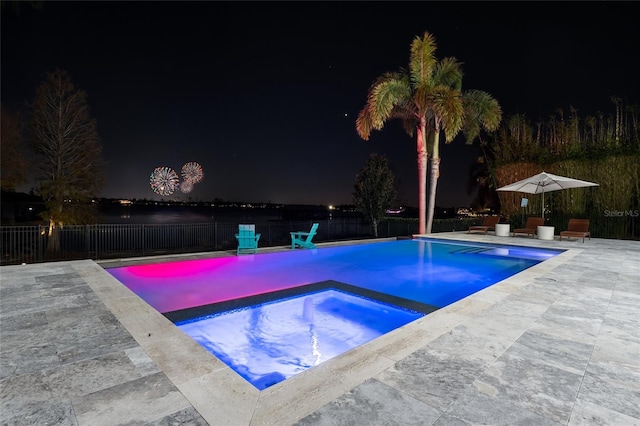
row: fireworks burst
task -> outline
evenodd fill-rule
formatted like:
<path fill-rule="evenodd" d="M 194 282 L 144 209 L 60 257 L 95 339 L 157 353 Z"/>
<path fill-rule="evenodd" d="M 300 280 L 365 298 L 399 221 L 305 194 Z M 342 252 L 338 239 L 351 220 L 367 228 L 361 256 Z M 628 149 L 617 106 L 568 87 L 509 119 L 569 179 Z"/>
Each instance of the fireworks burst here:
<path fill-rule="evenodd" d="M 180 185 L 180 189 L 182 193 L 187 193 L 191 192 L 193 188 L 193 184 L 191 182 L 187 181 L 183 181 Z"/>
<path fill-rule="evenodd" d="M 158 194 L 164 196 L 171 195 L 179 187 L 179 177 L 175 171 L 169 167 L 158 167 L 150 174 L 150 185 L 153 191 Z"/>
<path fill-rule="evenodd" d="M 184 180 L 185 181 L 194 184 L 199 183 L 203 178 L 203 170 L 200 164 L 196 162 L 188 162 L 183 166 L 181 170 L 181 174 Z"/>

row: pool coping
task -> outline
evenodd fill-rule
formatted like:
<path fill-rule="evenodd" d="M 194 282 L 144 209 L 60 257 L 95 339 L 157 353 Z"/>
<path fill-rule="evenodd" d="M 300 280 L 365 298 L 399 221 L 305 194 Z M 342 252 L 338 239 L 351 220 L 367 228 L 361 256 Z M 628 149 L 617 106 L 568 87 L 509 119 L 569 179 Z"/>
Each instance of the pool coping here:
<path fill-rule="evenodd" d="M 113 264 L 113 262 L 84 263 L 76 268 L 92 289 L 163 372 L 209 424 L 249 425 L 290 424 L 303 418 L 368 379 L 376 376 L 402 359 L 458 326 L 473 320 L 473 316 L 499 302 L 504 298 L 533 282 L 539 276 L 568 261 L 581 252 L 580 248 L 570 248 L 556 256 L 439 310 L 262 391 L 258 390 L 175 326 L 171 321 L 150 306 L 103 269 L 103 264 Z M 423 237 L 446 240 L 479 241 L 509 245 L 523 246 L 521 238 L 510 242 L 494 239 L 467 239 L 463 233 L 442 235 L 429 234 Z M 150 258 L 129 261 L 150 263 Z M 341 243 L 331 243 L 317 247 L 336 245 Z M 373 240 L 379 242 L 386 239 Z"/>
<path fill-rule="evenodd" d="M 429 314 L 438 309 L 438 307 L 395 296 L 389 295 L 364 288 L 333 280 L 326 280 L 317 282 L 251 296 L 223 301 L 195 307 L 166 312 L 162 314 L 174 323 L 192 320 L 196 318 L 200 318 L 225 312 L 283 300 L 289 298 L 312 294 L 324 290 L 337 290 L 344 293 L 394 307 L 417 312 L 424 314 Z"/>

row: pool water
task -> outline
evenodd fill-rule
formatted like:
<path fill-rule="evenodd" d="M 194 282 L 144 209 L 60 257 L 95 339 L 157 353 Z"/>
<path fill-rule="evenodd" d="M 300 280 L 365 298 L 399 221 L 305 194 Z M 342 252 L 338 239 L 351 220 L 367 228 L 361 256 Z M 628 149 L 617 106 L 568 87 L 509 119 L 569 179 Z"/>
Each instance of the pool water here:
<path fill-rule="evenodd" d="M 333 289 L 328 289 L 275 301 L 177 322 L 178 327 L 261 391 L 262 390 L 413 321 L 425 315 L 420 313 Z"/>
<path fill-rule="evenodd" d="M 556 250 L 437 241 L 422 239 L 414 239 L 342 246 L 308 250 L 287 251 L 274 253 L 193 260 L 112 268 L 106 270 L 158 311 L 163 313 L 252 296 L 328 280 L 333 280 L 439 307 L 443 307 L 513 275 L 561 252 Z"/>
<path fill-rule="evenodd" d="M 558 250 L 425 239 L 413 239 L 271 253 L 109 268 L 108 272 L 259 389 L 263 389 L 389 331 L 477 292 L 562 252 Z M 321 319 L 325 329 L 310 323 L 304 303 L 313 305 L 314 318 Z M 370 327 L 363 318 L 376 317 L 381 321 Z M 315 348 L 323 355 L 316 358 Z M 395 315 L 380 315 L 384 311 Z"/>

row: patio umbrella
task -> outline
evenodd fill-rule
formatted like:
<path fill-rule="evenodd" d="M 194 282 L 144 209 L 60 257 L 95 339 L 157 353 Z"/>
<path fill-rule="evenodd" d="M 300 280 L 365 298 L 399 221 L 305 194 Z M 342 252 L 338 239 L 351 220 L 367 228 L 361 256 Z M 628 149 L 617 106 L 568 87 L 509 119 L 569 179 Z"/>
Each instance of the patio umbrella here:
<path fill-rule="evenodd" d="M 575 179 L 551 174 L 543 172 L 536 175 L 508 185 L 498 188 L 497 191 L 501 191 L 522 192 L 532 194 L 542 194 L 542 216 L 544 219 L 544 193 L 547 192 L 565 189 L 574 188 L 594 186 L 599 186 L 599 184 Z"/>

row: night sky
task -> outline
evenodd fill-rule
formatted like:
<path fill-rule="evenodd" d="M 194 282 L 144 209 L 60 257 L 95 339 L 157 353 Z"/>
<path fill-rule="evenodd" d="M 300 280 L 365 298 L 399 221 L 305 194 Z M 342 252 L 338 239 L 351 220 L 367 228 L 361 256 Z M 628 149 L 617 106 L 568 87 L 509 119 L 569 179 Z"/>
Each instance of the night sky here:
<path fill-rule="evenodd" d="M 411 41 L 426 31 L 432 32 L 438 45 L 437 58 L 453 56 L 463 63 L 464 88 L 488 91 L 499 101 L 505 115 L 521 113 L 533 120 L 550 116 L 559 107 L 575 106 L 582 116 L 600 111 L 613 113 L 612 94 L 640 103 L 638 52 L 640 7 L 638 2 L 264 2 L 46 2 L 40 11 L 21 4 L 18 13 L 7 7 L 2 10 L 1 47 L 1 100 L 3 106 L 13 112 L 31 99 L 44 74 L 57 67 L 67 70 L 77 87 L 86 91 L 108 164 L 108 182 L 102 197 L 162 199 L 149 187 L 149 176 L 156 166 L 168 166 L 179 172 L 184 163 L 195 160 L 204 168 L 204 180 L 186 195 L 178 191 L 165 199 L 221 200 L 297 204 L 351 204 L 354 178 L 372 152 L 386 155 L 398 179 L 402 203 L 417 206 L 416 143 L 393 120 L 365 142 L 355 132 L 355 119 L 365 103 L 368 88 L 378 75 L 407 66 Z M 466 192 L 466 176 L 476 152 L 460 138 L 443 148 L 437 200 L 438 206 L 467 206 L 472 198 Z"/>

